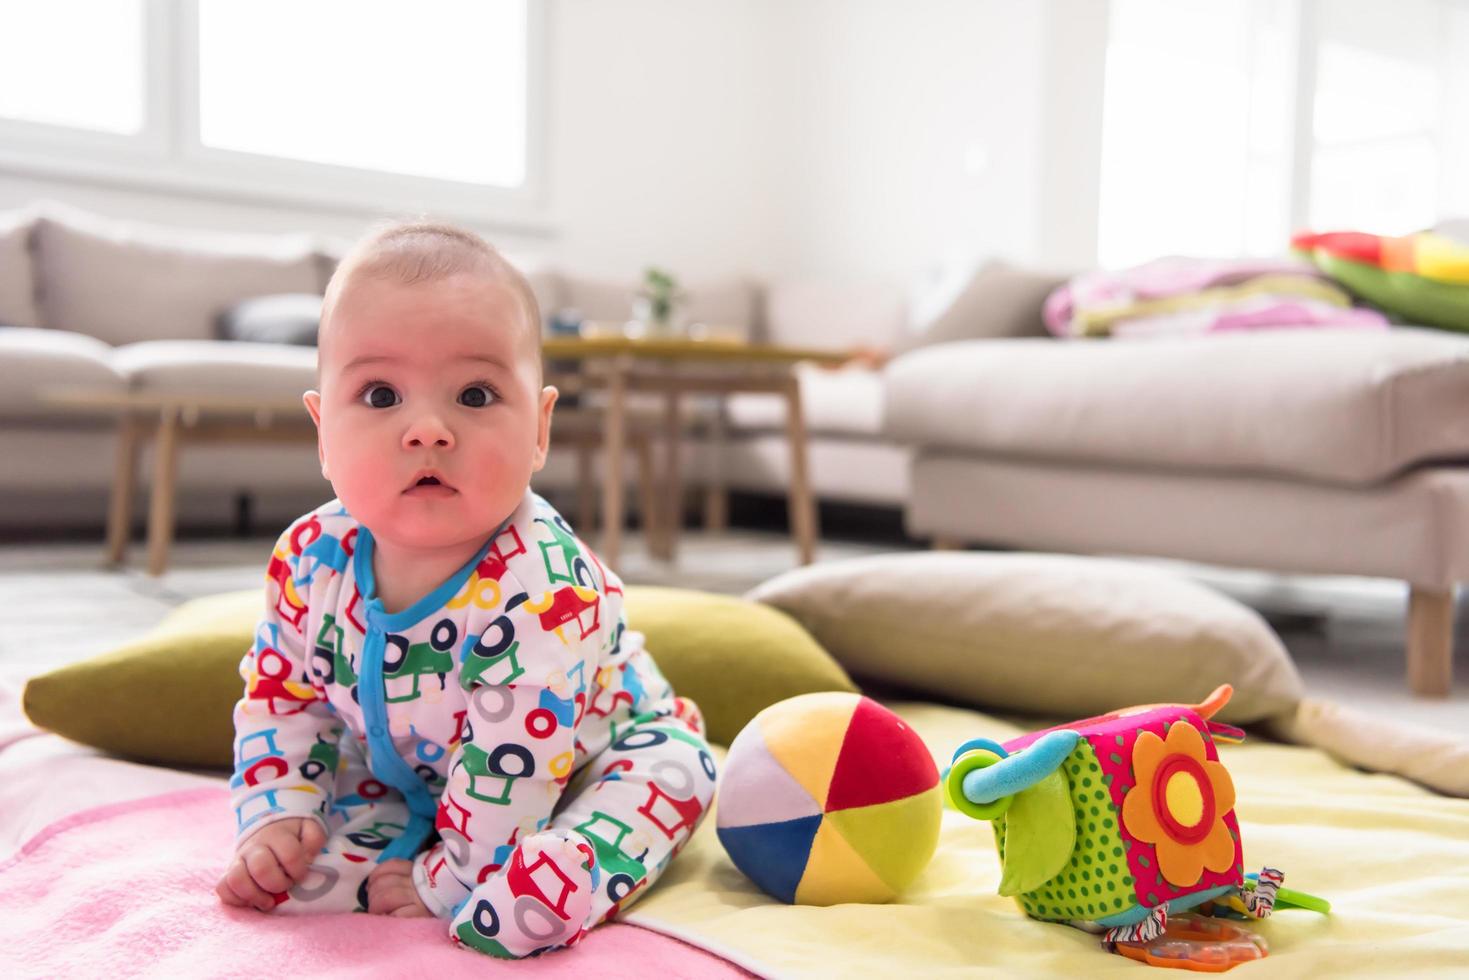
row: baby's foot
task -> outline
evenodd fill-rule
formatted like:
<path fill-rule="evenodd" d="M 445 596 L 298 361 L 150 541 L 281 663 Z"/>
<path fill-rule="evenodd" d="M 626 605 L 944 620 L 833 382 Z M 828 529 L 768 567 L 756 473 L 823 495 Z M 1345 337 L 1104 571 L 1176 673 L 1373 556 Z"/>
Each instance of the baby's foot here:
<path fill-rule="evenodd" d="M 548 830 L 529 836 L 520 842 L 505 865 L 478 886 L 454 918 L 453 936 L 465 945 L 500 958 L 520 958 L 535 952 L 574 945 L 586 934 L 594 890 L 600 877 L 595 851 L 585 837 L 571 830 Z"/>

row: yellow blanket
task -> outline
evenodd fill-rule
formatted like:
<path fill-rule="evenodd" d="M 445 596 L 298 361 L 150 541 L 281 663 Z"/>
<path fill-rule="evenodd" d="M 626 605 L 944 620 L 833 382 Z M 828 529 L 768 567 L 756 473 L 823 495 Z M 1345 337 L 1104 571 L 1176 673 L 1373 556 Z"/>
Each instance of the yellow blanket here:
<path fill-rule="evenodd" d="M 1286 885 L 1327 898 L 1334 907 L 1330 917 L 1288 908 L 1250 926 L 1268 941 L 1271 954 L 1264 962 L 1238 966 L 1230 976 L 1307 977 L 1417 975 L 1469 976 L 1469 800 L 1441 797 L 1394 776 L 1370 775 L 1346 768 L 1319 750 L 1248 743 L 1219 749 L 1236 785 L 1246 871 L 1268 864 L 1286 872 Z M 683 938 L 765 975 L 813 977 L 896 976 L 1138 976 L 1145 967 L 1101 950 L 1097 938 L 1070 927 L 1028 920 L 1014 902 L 995 894 L 1001 874 L 989 825 L 946 810 L 936 858 L 901 902 L 888 905 L 786 906 L 762 895 L 723 854 L 710 816 L 658 885 L 624 919 Z M 1004 740 L 1020 730 L 981 713 L 926 704 L 892 704 L 945 763 L 956 745 L 978 735 Z"/>

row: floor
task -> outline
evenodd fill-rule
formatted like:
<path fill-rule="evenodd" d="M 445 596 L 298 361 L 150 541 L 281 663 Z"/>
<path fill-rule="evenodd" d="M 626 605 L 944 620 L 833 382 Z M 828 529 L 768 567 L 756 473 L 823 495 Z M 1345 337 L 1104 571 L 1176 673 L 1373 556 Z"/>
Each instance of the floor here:
<path fill-rule="evenodd" d="M 137 569 L 107 570 L 100 567 L 101 545 L 87 541 L 0 544 L 0 593 L 8 599 L 7 629 L 0 635 L 0 674 L 22 676 L 106 651 L 143 635 L 172 608 L 194 597 L 259 585 L 273 537 L 184 539 L 177 544 L 172 569 L 156 580 Z M 1405 591 L 1401 583 L 1371 580 L 1286 578 L 1173 563 L 1157 563 L 1201 580 L 1263 611 L 1280 634 L 1304 676 L 1309 693 L 1469 738 L 1469 628 L 1469 609 L 1460 609 L 1455 693 L 1447 700 L 1414 700 L 1405 689 L 1402 646 Z M 717 535 L 691 531 L 683 540 L 679 563 L 672 565 L 648 560 L 636 533 L 625 544 L 622 575 L 630 583 L 671 584 L 737 594 L 792 566 L 796 555 L 788 537 L 776 531 L 734 530 Z M 825 561 L 900 550 L 915 546 L 889 536 L 824 540 L 819 557 Z"/>

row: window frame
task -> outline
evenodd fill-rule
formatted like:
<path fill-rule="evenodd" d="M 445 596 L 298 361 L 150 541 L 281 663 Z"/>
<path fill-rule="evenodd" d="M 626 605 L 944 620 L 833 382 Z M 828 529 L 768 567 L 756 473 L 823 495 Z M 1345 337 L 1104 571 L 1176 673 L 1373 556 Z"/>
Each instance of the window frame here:
<path fill-rule="evenodd" d="M 16 119 L 0 119 L 0 171 L 51 179 L 58 178 L 256 204 L 282 205 L 366 215 L 420 211 L 531 233 L 550 232 L 546 180 L 548 22 L 545 0 L 527 0 L 526 37 L 526 180 L 516 189 L 248 153 L 203 145 L 199 130 L 199 0 L 144 0 L 144 123 L 139 133 L 119 134 Z"/>

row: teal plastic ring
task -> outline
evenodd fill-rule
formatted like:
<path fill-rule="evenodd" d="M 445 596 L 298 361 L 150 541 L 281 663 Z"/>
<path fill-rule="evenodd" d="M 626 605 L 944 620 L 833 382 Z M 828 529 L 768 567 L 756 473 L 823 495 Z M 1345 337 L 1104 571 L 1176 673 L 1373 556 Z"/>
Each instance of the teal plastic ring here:
<path fill-rule="evenodd" d="M 1013 795 L 1008 795 L 987 804 L 978 804 L 969 800 L 963 793 L 964 778 L 970 773 L 990 766 L 1000 761 L 1002 757 L 985 749 L 972 749 L 959 755 L 945 774 L 944 781 L 945 795 L 955 810 L 974 819 L 988 821 L 997 819 L 1007 811 L 1013 800 Z"/>

